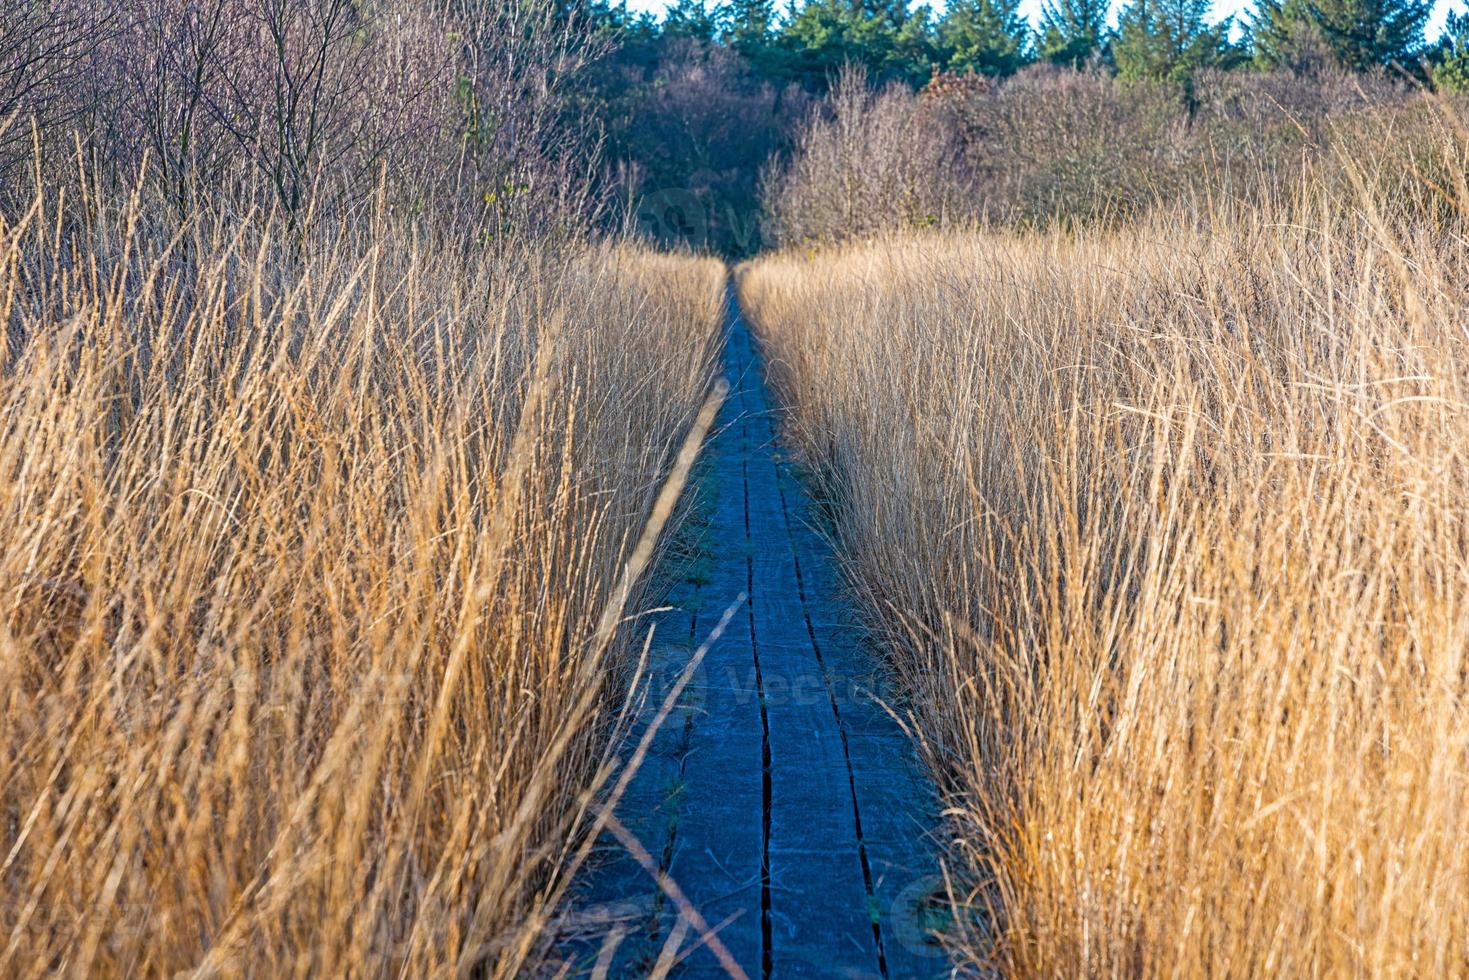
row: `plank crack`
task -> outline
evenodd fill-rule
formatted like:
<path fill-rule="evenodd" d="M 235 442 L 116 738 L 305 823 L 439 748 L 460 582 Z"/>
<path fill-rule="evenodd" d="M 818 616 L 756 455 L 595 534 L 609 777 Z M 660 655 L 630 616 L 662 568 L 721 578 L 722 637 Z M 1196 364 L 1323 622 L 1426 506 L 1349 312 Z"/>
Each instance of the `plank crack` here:
<path fill-rule="evenodd" d="M 760 657 L 759 641 L 756 629 L 753 548 L 750 524 L 748 457 L 741 461 L 744 503 L 747 585 L 749 600 L 746 604 L 762 733 L 761 756 L 762 760 L 761 873 L 761 977 L 766 980 L 772 975 L 774 959 L 770 847 L 773 800 L 772 759 L 769 716 Z"/>

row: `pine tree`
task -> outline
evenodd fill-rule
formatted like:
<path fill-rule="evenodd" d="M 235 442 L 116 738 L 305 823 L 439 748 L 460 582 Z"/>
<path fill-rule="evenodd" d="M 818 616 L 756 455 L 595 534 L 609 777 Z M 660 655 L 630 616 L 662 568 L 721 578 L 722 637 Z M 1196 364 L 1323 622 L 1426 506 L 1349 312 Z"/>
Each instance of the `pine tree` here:
<path fill-rule="evenodd" d="M 930 75 L 935 56 L 927 6 L 910 9 L 906 0 L 808 0 L 783 26 L 775 40 L 785 75 L 819 89 L 848 64 L 864 66 L 873 82 L 901 79 L 917 85 Z"/>
<path fill-rule="evenodd" d="M 1432 0 L 1262 0 L 1250 29 L 1258 62 L 1266 66 L 1300 67 L 1317 50 L 1344 67 L 1360 70 L 1392 64 L 1409 65 L 1423 51 L 1425 25 L 1432 9 Z"/>
<path fill-rule="evenodd" d="M 1193 73 L 1202 67 L 1227 66 L 1237 60 L 1238 51 L 1229 41 L 1230 20 L 1211 26 L 1207 21 L 1211 0 L 1134 0 L 1122 12 L 1113 52 L 1120 76 L 1126 79 L 1148 79 L 1182 84 L 1190 96 Z"/>
<path fill-rule="evenodd" d="M 951 0 L 938 28 L 938 49 L 945 68 L 955 71 L 972 71 L 993 76 L 1010 75 L 1027 62 L 1029 53 L 1029 27 L 1019 11 L 1019 0 Z"/>
<path fill-rule="evenodd" d="M 707 43 L 713 40 L 720 29 L 720 12 L 717 8 L 711 9 L 708 0 L 678 0 L 667 10 L 662 29 L 664 35 L 672 37 L 688 37 Z"/>
<path fill-rule="evenodd" d="M 1040 57 L 1058 64 L 1079 67 L 1103 52 L 1109 35 L 1106 22 L 1109 6 L 1108 0 L 1049 0 L 1042 7 L 1038 49 Z"/>
<path fill-rule="evenodd" d="M 1432 71 L 1432 79 L 1436 87 L 1449 91 L 1469 92 L 1469 13 L 1452 13 L 1448 15 Z"/>
<path fill-rule="evenodd" d="M 1248 26 L 1250 43 L 1256 64 L 1264 68 L 1285 68 L 1299 73 L 1310 74 L 1337 60 L 1317 24 L 1307 0 L 1259 0 L 1255 15 Z"/>
<path fill-rule="evenodd" d="M 773 0 L 729 0 L 724 9 L 725 29 L 724 41 L 732 48 L 754 62 L 761 62 L 767 54 L 774 36 L 776 17 Z"/>

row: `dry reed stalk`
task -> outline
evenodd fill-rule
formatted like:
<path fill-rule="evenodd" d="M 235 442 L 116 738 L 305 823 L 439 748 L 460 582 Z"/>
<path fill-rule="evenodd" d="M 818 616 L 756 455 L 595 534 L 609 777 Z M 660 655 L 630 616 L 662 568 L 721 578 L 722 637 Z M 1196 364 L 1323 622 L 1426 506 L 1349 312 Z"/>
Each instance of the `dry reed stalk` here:
<path fill-rule="evenodd" d="M 949 799 L 954 861 L 966 882 L 949 939 L 965 963 L 1022 975 L 1456 975 L 1469 963 L 1469 681 L 1465 661 L 1469 598 L 1469 347 L 1464 194 L 1430 192 L 1365 165 L 1354 173 L 1355 197 L 1311 184 L 1261 207 L 1162 212 L 1131 227 L 1074 234 L 899 237 L 806 256 L 776 255 L 741 269 L 740 291 L 794 413 L 792 427 L 832 504 L 839 547 L 912 695 L 911 710 Z M 1463 150 L 1445 147 L 1446 172 L 1463 172 Z"/>
<path fill-rule="evenodd" d="M 607 246 L 564 253 L 524 244 L 473 256 L 388 221 L 364 221 L 301 247 L 272 224 L 195 225 L 176 237 L 158 237 L 140 203 L 78 227 L 44 194 L 24 217 L 0 227 L 0 301 L 10 337 L 0 378 L 0 866 L 0 972 L 157 975 L 186 971 L 277 975 L 514 974 L 533 965 L 545 940 L 541 930 L 565 887 L 566 841 L 585 831 L 587 790 L 605 775 L 631 613 L 645 605 L 647 546 L 633 555 L 664 480 L 708 390 L 723 300 L 720 264 Z"/>

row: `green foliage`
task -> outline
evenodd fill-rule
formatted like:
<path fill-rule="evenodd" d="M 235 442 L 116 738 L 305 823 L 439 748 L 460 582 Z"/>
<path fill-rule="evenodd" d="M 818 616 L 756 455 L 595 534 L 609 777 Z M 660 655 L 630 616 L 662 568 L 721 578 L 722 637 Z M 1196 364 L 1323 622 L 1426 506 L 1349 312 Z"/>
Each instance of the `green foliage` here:
<path fill-rule="evenodd" d="M 724 43 L 756 65 L 762 64 L 769 56 L 771 43 L 776 27 L 776 17 L 773 0 L 729 0 L 724 7 Z"/>
<path fill-rule="evenodd" d="M 1283 68 L 1303 74 L 1313 74 L 1321 68 L 1336 63 L 1336 57 L 1326 42 L 1316 22 L 1307 0 L 1258 0 L 1255 13 L 1248 26 L 1250 43 L 1256 65 L 1264 69 Z"/>
<path fill-rule="evenodd" d="M 1312 0 L 1310 8 L 1326 42 L 1345 66 L 1360 70 L 1396 62 L 1406 64 L 1415 59 L 1423 44 L 1424 28 L 1432 8 L 1432 0 Z"/>
<path fill-rule="evenodd" d="M 712 42 L 722 28 L 723 12 L 720 8 L 710 6 L 708 0 L 678 0 L 668 8 L 662 27 L 663 34 L 670 37 L 692 39 L 706 43 Z"/>
<path fill-rule="evenodd" d="M 1105 56 L 1110 34 L 1106 24 L 1109 7 L 1107 0 L 1047 0 L 1042 9 L 1038 48 L 1038 56 L 1053 63 L 1079 68 L 1097 56 Z"/>
<path fill-rule="evenodd" d="M 916 85 L 928 77 L 936 60 L 930 14 L 927 6 L 910 10 L 905 0 L 808 0 L 781 29 L 775 42 L 781 56 L 780 64 L 785 76 L 820 90 L 846 65 L 861 65 L 874 81 L 902 80 Z"/>
<path fill-rule="evenodd" d="M 1228 67 L 1239 60 L 1239 52 L 1229 40 L 1230 20 L 1211 26 L 1207 21 L 1211 0 L 1133 0 L 1122 13 L 1112 52 L 1121 78 L 1128 80 L 1148 80 L 1180 84 L 1190 93 L 1194 72 L 1207 67 Z"/>
<path fill-rule="evenodd" d="M 943 67 L 951 71 L 972 71 L 991 76 L 1010 75 L 1029 60 L 1030 33 L 1027 21 L 1018 11 L 1019 0 L 951 0 L 938 27 L 937 47 Z"/>
<path fill-rule="evenodd" d="M 1457 92 L 1469 92 L 1469 11 L 1462 13 L 1449 13 L 1432 71 L 1433 84 L 1439 89 Z"/>
<path fill-rule="evenodd" d="M 1325 58 L 1353 71 L 1394 64 L 1411 65 L 1421 53 L 1424 41 L 1424 28 L 1432 8 L 1432 0 L 1261 0 L 1250 29 L 1257 60 L 1266 67 L 1308 67 L 1315 59 Z"/>

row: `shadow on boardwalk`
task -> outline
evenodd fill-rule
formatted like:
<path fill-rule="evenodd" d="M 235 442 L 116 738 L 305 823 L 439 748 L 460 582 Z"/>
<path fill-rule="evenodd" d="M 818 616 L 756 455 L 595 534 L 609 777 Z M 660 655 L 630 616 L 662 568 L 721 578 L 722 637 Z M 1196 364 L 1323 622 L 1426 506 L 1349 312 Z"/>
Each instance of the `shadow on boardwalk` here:
<path fill-rule="evenodd" d="M 936 860 L 927 841 L 938 821 L 935 797 L 903 732 L 879 705 L 885 673 L 868 651 L 841 600 L 834 559 L 812 525 L 811 501 L 777 450 L 775 413 L 749 332 L 731 298 L 725 372 L 731 390 L 707 453 L 708 522 L 697 572 L 675 586 L 654 633 L 651 704 L 655 708 L 726 610 L 747 595 L 664 723 L 617 810 L 619 819 L 684 892 L 749 977 L 919 977 L 947 975 L 947 961 L 925 937 L 925 909 L 938 884 Z M 645 871 L 612 836 L 606 834 L 571 908 L 581 938 L 567 944 L 578 974 L 602 967 L 612 976 L 644 976 L 676 949 L 674 976 L 723 977 L 725 971 Z"/>

